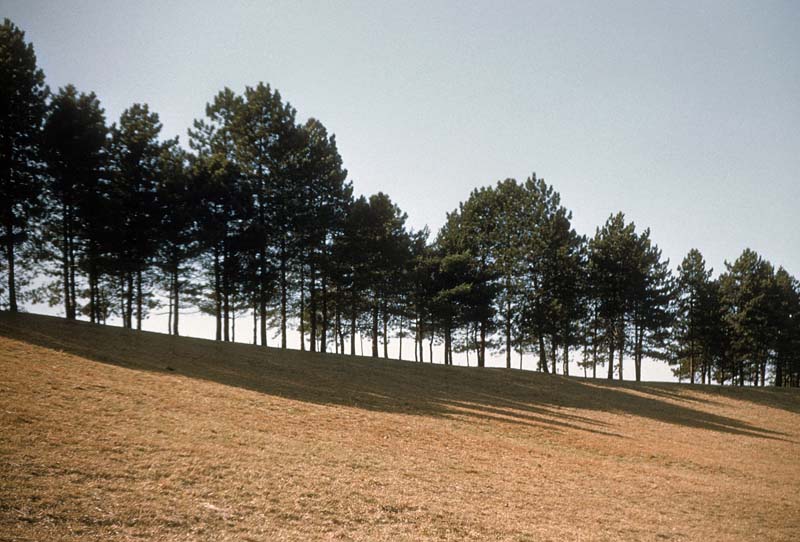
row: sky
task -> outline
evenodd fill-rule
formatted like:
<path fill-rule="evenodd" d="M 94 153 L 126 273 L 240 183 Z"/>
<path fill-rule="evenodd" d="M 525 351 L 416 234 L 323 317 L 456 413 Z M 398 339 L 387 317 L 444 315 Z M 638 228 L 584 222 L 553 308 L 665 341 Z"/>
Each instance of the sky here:
<path fill-rule="evenodd" d="M 100 96 L 110 124 L 134 102 L 145 102 L 161 116 L 164 138 L 177 135 L 186 143 L 186 130 L 218 91 L 227 86 L 238 92 L 261 81 L 271 84 L 297 109 L 299 121 L 314 116 L 334 133 L 356 193 L 386 192 L 407 213 L 410 226 L 435 230 L 473 189 L 510 177 L 523 180 L 534 172 L 558 190 L 578 232 L 591 236 L 610 214 L 621 211 L 641 229 L 647 228 L 674 268 L 691 248 L 699 248 L 716 274 L 748 247 L 800 278 L 800 3 L 771 1 L 525 2 L 337 2 L 301 1 L 157 2 L 0 0 L 0 15 L 12 19 L 33 43 L 48 83 L 54 90 L 69 83 Z M 668 378 L 668 371 L 652 369 L 650 378 Z M 205 335 L 208 324 L 197 323 L 197 334 Z"/>

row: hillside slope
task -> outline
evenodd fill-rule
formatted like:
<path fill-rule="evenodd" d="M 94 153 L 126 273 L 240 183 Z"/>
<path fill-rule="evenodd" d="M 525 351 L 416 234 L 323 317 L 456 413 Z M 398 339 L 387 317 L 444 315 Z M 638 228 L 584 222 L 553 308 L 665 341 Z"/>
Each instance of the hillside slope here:
<path fill-rule="evenodd" d="M 795 390 L 739 389 L 663 384 L 622 384 L 493 369 L 482 370 L 285 351 L 125 330 L 41 316 L 0 314 L 0 540 L 565 540 L 788 540 L 800 537 L 800 396 Z"/>

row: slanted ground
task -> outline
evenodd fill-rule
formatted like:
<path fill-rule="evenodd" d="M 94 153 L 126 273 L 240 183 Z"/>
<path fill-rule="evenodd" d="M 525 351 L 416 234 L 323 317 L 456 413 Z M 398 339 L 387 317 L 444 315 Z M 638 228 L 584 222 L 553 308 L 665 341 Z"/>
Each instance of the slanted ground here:
<path fill-rule="evenodd" d="M 296 352 L 131 331 L 48 317 L 0 313 L 0 540 L 510 540 L 800 540 L 800 394 L 795 390 L 726 388 L 662 384 L 614 383 L 493 369 L 473 369 Z"/>

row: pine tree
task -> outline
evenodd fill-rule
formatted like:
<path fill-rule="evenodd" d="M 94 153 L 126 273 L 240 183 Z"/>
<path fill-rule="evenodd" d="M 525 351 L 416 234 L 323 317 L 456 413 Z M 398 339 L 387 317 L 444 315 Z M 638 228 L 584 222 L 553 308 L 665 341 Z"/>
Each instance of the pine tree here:
<path fill-rule="evenodd" d="M 42 148 L 49 176 L 48 189 L 48 224 L 47 231 L 54 258 L 58 262 L 65 313 L 68 319 L 74 319 L 78 311 L 76 273 L 79 266 L 89 269 L 89 312 L 92 319 L 97 319 L 94 306 L 97 277 L 97 221 L 93 219 L 98 211 L 91 207 L 97 205 L 106 159 L 107 129 L 103 110 L 95 94 L 78 93 L 73 85 L 68 85 L 53 97 L 43 133 Z"/>
<path fill-rule="evenodd" d="M 633 284 L 635 283 L 637 243 L 634 223 L 626 224 L 622 212 L 609 217 L 604 226 L 598 229 L 596 235 L 589 243 L 589 274 L 597 304 L 597 315 L 601 324 L 606 343 L 608 370 L 608 379 L 613 379 L 615 354 L 619 356 L 618 373 L 621 380 L 623 373 L 622 361 L 626 344 L 627 320 Z"/>
<path fill-rule="evenodd" d="M 180 148 L 176 139 L 166 142 L 161 157 L 160 174 L 156 188 L 160 220 L 159 226 L 158 251 L 156 255 L 156 264 L 161 272 L 161 281 L 167 289 L 169 304 L 168 333 L 179 335 L 180 312 L 183 292 L 191 294 L 191 284 L 188 276 L 193 258 L 197 255 L 199 248 L 197 226 L 197 210 L 202 196 L 198 192 L 199 185 L 192 182 L 189 169 L 189 158 L 186 152 Z"/>
<path fill-rule="evenodd" d="M 254 237 L 262 240 L 256 252 L 262 344 L 267 342 L 267 308 L 274 271 L 271 267 L 273 254 L 280 287 L 281 347 L 287 348 L 287 314 L 290 272 L 297 255 L 296 219 L 299 193 L 297 183 L 301 174 L 303 135 L 295 124 L 296 113 L 289 103 L 284 104 L 278 91 L 260 82 L 256 87 L 247 87 L 243 97 L 233 115 L 230 128 L 237 165 L 251 187 L 255 212 Z"/>
<path fill-rule="evenodd" d="M 705 262 L 699 250 L 691 249 L 679 267 L 675 337 L 677 344 L 678 371 L 680 376 L 687 375 L 690 383 L 694 383 L 697 372 L 701 372 L 701 379 L 704 384 L 707 376 L 710 382 L 712 361 L 708 358 L 714 314 L 714 308 L 712 302 L 711 281 L 712 269 L 706 269 Z"/>
<path fill-rule="evenodd" d="M 114 270 L 125 293 L 123 316 L 124 326 L 131 328 L 135 308 L 136 328 L 140 329 L 149 301 L 148 282 L 145 276 L 156 253 L 160 215 L 157 202 L 157 190 L 160 173 L 162 146 L 158 139 L 161 128 L 158 115 L 151 112 L 146 104 L 135 104 L 121 114 L 119 125 L 112 126 L 111 152 L 113 167 L 110 205 L 113 210 L 113 229 L 120 235 L 113 250 Z"/>
<path fill-rule="evenodd" d="M 649 228 L 637 236 L 636 268 L 633 275 L 634 282 L 630 291 L 629 305 L 630 325 L 633 335 L 632 342 L 636 381 L 640 381 L 642 361 L 645 355 L 652 359 L 669 359 L 669 343 L 674 317 L 675 283 L 669 268 L 669 260 L 662 260 L 660 249 L 651 242 Z"/>
<path fill-rule="evenodd" d="M 6 18 L 0 28 L 0 119 L 0 216 L 0 244 L 3 248 L 8 289 L 8 308 L 13 312 L 18 311 L 17 273 L 16 248 L 28 240 L 31 232 L 31 220 L 41 209 L 39 199 L 44 187 L 40 154 L 41 129 L 46 109 L 47 88 L 44 82 L 44 74 L 37 66 L 33 46 L 25 41 L 24 32 Z"/>
<path fill-rule="evenodd" d="M 733 370 L 736 383 L 741 386 L 749 379 L 754 385 L 764 385 L 771 347 L 774 343 L 774 329 L 772 325 L 774 321 L 774 274 L 773 267 L 752 250 L 746 249 L 733 264 L 726 263 L 726 271 L 720 278 L 721 297 L 725 312 L 726 324 L 732 334 Z"/>
<path fill-rule="evenodd" d="M 774 380 L 775 386 L 800 386 L 800 282 L 782 267 L 775 273 L 775 285 L 778 302 L 774 308 L 775 314 Z"/>

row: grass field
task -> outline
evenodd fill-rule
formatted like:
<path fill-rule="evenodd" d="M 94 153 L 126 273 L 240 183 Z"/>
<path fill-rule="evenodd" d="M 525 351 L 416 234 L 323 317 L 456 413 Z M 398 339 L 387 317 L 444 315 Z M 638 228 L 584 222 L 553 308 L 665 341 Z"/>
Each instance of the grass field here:
<path fill-rule="evenodd" d="M 622 384 L 494 369 L 473 369 L 277 350 L 124 330 L 41 316 L 0 314 L 0 540 L 650 540 L 799 540 L 800 536 L 800 397 L 797 390 L 724 388 L 667 384 Z"/>

